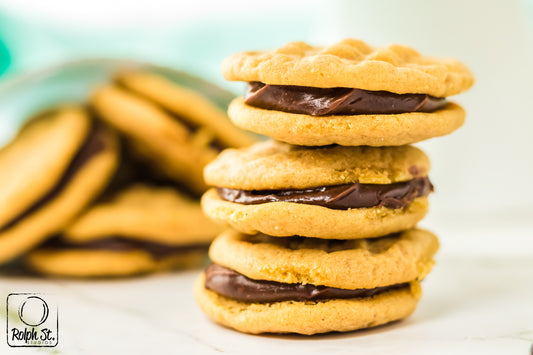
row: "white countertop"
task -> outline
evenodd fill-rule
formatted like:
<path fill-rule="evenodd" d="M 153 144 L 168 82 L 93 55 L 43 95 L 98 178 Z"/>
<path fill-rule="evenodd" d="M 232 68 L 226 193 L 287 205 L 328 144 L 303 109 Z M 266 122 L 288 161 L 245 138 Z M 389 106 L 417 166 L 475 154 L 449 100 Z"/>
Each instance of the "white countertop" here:
<path fill-rule="evenodd" d="M 343 334 L 331 334 L 311 337 L 288 335 L 253 336 L 239 333 L 211 323 L 195 304 L 190 288 L 199 270 L 120 280 L 81 281 L 0 276 L 0 334 L 5 334 L 6 298 L 10 292 L 36 292 L 54 294 L 58 303 L 60 344 L 55 348 L 9 348 L 3 335 L 0 341 L 0 354 L 52 353 L 57 354 L 189 354 L 232 353 L 274 354 L 280 352 L 294 354 L 327 354 L 334 352 L 365 354 L 530 354 L 533 341 L 533 230 L 531 221 L 509 230 L 510 222 L 492 223 L 490 227 L 466 227 L 455 219 L 431 230 L 438 231 L 442 245 L 434 270 L 423 283 L 424 295 L 415 313 L 406 320 L 374 329 Z"/>

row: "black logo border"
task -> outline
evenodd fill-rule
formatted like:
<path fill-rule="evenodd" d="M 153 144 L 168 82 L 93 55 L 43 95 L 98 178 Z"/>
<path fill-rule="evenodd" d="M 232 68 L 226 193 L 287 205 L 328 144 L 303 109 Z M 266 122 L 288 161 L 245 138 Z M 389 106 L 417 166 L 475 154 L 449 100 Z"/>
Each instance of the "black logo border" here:
<path fill-rule="evenodd" d="M 12 348 L 52 348 L 56 347 L 59 343 L 59 317 L 57 305 L 56 306 L 56 325 L 57 333 L 56 337 L 57 341 L 55 345 L 41 345 L 37 346 L 33 345 L 11 345 L 9 342 L 9 327 L 8 329 L 9 321 L 9 297 L 13 295 L 47 295 L 42 293 L 32 293 L 28 292 L 24 293 L 18 293 L 9 293 L 6 298 L 6 341 L 8 346 Z"/>

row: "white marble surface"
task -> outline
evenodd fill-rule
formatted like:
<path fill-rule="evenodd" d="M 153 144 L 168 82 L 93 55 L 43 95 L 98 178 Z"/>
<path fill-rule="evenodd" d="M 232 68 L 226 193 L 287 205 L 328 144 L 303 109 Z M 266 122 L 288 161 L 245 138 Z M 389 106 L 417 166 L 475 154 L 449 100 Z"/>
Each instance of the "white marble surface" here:
<path fill-rule="evenodd" d="M 490 223 L 490 228 L 482 223 L 492 219 L 485 217 L 469 228 L 462 224 L 460 216 L 438 227 L 442 245 L 434 270 L 423 283 L 424 295 L 416 312 L 406 320 L 372 330 L 310 337 L 298 336 L 253 336 L 238 333 L 211 323 L 196 305 L 190 289 L 199 270 L 124 280 L 106 281 L 82 281 L 0 277 L 0 334 L 4 334 L 6 313 L 5 300 L 8 293 L 15 292 L 42 292 L 56 295 L 59 309 L 60 342 L 56 348 L 9 348 L 3 335 L 0 342 L 0 354 L 52 353 L 57 354 L 213 354 L 219 353 L 268 354 L 280 353 L 301 354 L 328 354 L 333 352 L 359 354 L 530 354 L 533 338 L 533 225 L 527 221 L 521 226 L 509 227 L 513 222 Z"/>

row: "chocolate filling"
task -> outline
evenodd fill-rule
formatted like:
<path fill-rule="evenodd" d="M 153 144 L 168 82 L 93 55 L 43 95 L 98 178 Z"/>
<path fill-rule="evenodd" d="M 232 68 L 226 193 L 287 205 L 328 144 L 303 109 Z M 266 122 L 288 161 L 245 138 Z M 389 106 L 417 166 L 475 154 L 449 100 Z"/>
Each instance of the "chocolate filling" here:
<path fill-rule="evenodd" d="M 253 280 L 235 271 L 216 264 L 211 264 L 206 270 L 206 274 L 205 287 L 227 297 L 241 301 L 263 303 L 287 301 L 313 301 L 327 299 L 341 299 L 352 298 L 371 297 L 383 292 L 404 287 L 409 287 L 407 283 L 398 284 L 370 289 L 345 289 L 323 286 L 318 286 L 307 284 L 290 284 L 261 280 Z"/>
<path fill-rule="evenodd" d="M 372 91 L 350 88 L 322 88 L 286 85 L 271 85 L 258 82 L 249 82 L 245 98 L 245 103 L 258 108 L 300 114 L 316 116 L 335 115 L 382 114 L 395 114 L 413 112 L 432 112 L 442 108 L 446 105 L 446 99 L 423 94 L 397 94 L 385 91 Z"/>
<path fill-rule="evenodd" d="M 14 226 L 23 219 L 27 217 L 57 197 L 61 192 L 71 181 L 74 177 L 82 168 L 88 162 L 97 154 L 105 149 L 105 144 L 103 128 L 95 123 L 91 129 L 84 142 L 65 171 L 60 179 L 52 189 L 27 209 L 0 228 L 0 233 Z"/>
<path fill-rule="evenodd" d="M 121 251 L 142 250 L 147 252 L 157 259 L 165 258 L 172 255 L 194 251 L 207 251 L 209 244 L 175 245 L 169 245 L 152 241 L 140 240 L 117 236 L 113 237 L 108 237 L 101 239 L 80 243 L 76 243 L 70 242 L 58 236 L 48 240 L 40 246 L 44 249 L 61 250 L 102 250 Z"/>
<path fill-rule="evenodd" d="M 224 188 L 217 188 L 218 195 L 222 200 L 248 205 L 275 202 L 287 202 L 317 205 L 333 209 L 339 209 L 344 210 L 352 208 L 384 207 L 392 209 L 402 208 L 410 204 L 415 198 L 429 195 L 433 190 L 433 186 L 427 177 L 413 179 L 408 181 L 389 184 L 363 184 L 357 183 L 344 185 L 319 187 L 310 189 L 270 190 L 244 190 Z"/>

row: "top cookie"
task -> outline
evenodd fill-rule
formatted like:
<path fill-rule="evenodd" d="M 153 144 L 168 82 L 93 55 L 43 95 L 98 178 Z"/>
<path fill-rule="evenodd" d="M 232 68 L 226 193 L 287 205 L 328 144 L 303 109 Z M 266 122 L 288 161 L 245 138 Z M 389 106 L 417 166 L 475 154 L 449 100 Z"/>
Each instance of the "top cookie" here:
<path fill-rule="evenodd" d="M 429 158 L 420 150 L 412 146 L 388 147 L 357 147 L 331 146 L 312 148 L 292 145 L 272 140 L 259 143 L 247 148 L 225 150 L 203 170 L 206 183 L 213 186 L 249 190 L 292 189 L 312 188 L 320 186 L 332 186 L 359 182 L 365 184 L 388 184 L 410 180 L 419 177 L 426 177 L 430 168 Z"/>
<path fill-rule="evenodd" d="M 457 94 L 470 88 L 474 81 L 472 74 L 463 64 L 454 59 L 423 56 L 411 47 L 395 44 L 379 48 L 370 46 L 363 41 L 352 39 L 346 39 L 336 44 L 325 47 L 314 47 L 303 42 L 293 42 L 272 51 L 258 51 L 237 53 L 224 60 L 222 67 L 224 76 L 227 80 L 252 82 L 257 81 L 267 84 L 309 86 L 322 88 L 345 87 L 369 90 L 382 90 L 400 94 L 419 93 L 440 97 L 445 97 Z"/>

